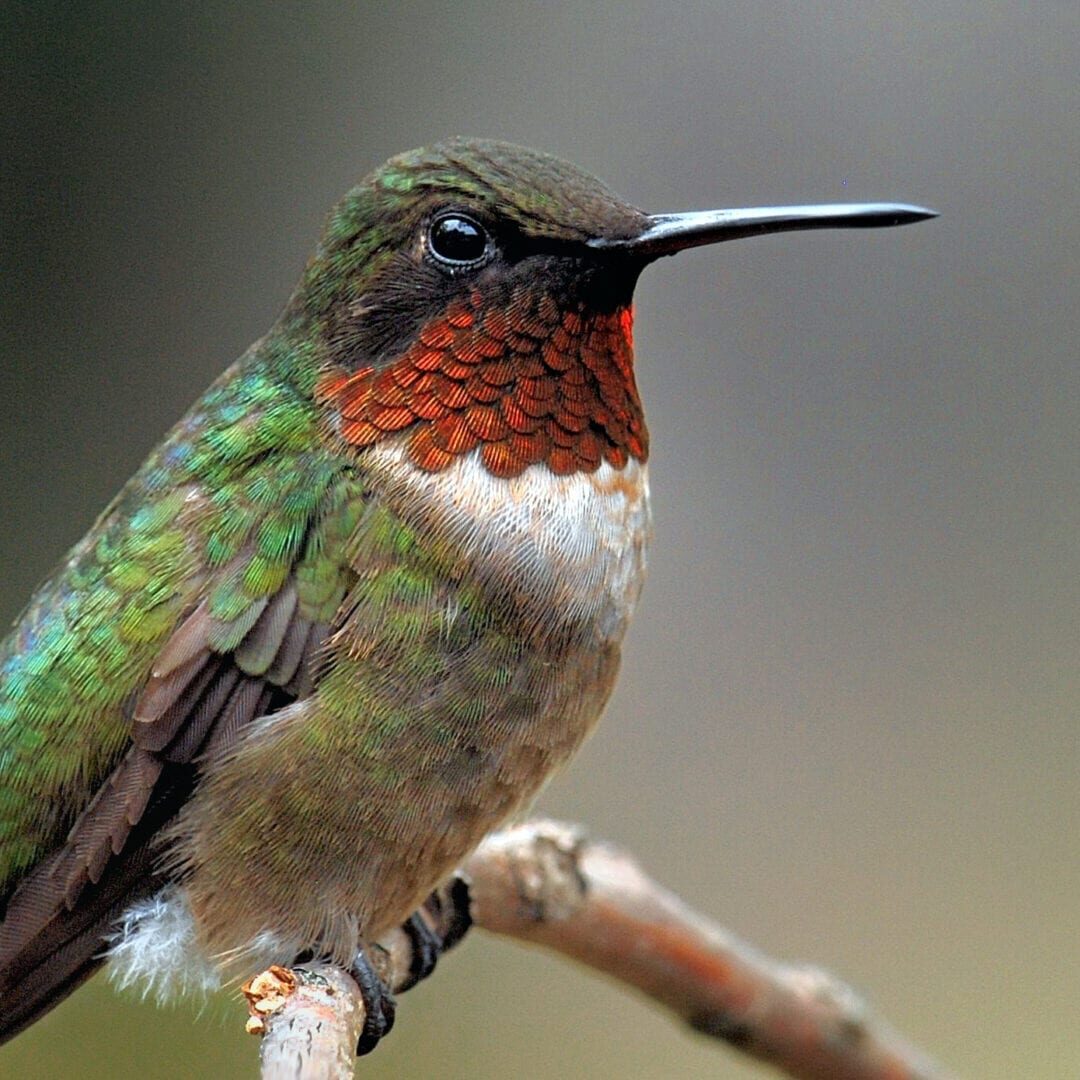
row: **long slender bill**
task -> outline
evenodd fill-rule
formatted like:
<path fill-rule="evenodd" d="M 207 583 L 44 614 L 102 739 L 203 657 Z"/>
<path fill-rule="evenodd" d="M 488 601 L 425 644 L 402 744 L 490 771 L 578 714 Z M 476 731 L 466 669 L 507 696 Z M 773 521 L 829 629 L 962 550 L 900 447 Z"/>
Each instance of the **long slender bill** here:
<path fill-rule="evenodd" d="M 896 203 L 852 203 L 778 207 L 743 208 L 651 215 L 649 227 L 637 236 L 625 239 L 594 239 L 588 243 L 593 248 L 651 259 L 676 253 L 687 248 L 777 232 L 816 229 L 867 228 L 887 227 L 910 224 L 938 216 L 935 211 L 919 206 Z"/>

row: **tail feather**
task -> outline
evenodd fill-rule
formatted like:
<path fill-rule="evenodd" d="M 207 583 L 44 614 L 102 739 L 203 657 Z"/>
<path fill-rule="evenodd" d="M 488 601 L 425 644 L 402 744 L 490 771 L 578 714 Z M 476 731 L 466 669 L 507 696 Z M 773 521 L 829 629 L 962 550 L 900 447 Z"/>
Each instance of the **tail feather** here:
<path fill-rule="evenodd" d="M 165 879 L 157 868 L 156 832 L 173 816 L 190 793 L 194 773 L 189 767 L 173 767 L 160 779 L 145 813 L 128 837 L 122 853 L 109 859 L 97 884 L 85 883 L 70 907 L 63 903 L 43 908 L 19 908 L 17 891 L 9 900 L 8 917 L 0 925 L 0 1043 L 7 1041 L 64 999 L 94 973 L 102 963 L 110 934 L 126 907 L 160 889 Z M 40 863 L 22 883 L 33 894 L 33 874 L 48 875 L 51 863 L 62 851 Z"/>
<path fill-rule="evenodd" d="M 0 1045 L 16 1036 L 63 1000 L 96 972 L 103 962 L 101 954 L 103 935 L 106 929 L 104 921 L 87 930 L 61 946 L 40 965 L 25 972 L 17 981 L 4 984 L 4 1002 L 0 1016 Z"/>
<path fill-rule="evenodd" d="M 151 870 L 151 852 L 145 847 L 133 858 L 125 861 L 124 872 L 107 875 L 100 885 L 84 892 L 76 909 L 54 920 L 17 953 L 5 958 L 0 973 L 0 1044 L 12 1038 L 75 990 L 101 966 L 109 934 L 115 921 L 129 904 L 156 885 Z"/>

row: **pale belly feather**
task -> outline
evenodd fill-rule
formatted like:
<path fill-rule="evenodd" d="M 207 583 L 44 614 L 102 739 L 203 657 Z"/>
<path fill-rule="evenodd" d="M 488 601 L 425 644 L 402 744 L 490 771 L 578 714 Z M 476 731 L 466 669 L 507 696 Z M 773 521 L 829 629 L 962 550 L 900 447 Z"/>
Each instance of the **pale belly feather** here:
<path fill-rule="evenodd" d="M 370 450 L 364 461 L 402 518 L 448 538 L 467 554 L 479 575 L 515 591 L 543 625 L 552 620 L 578 624 L 598 641 L 621 641 L 638 599 L 644 577 L 651 526 L 647 466 L 631 458 L 621 471 L 604 462 L 595 472 L 556 476 L 543 465 L 534 465 L 509 480 L 494 477 L 484 469 L 476 450 L 440 473 L 423 473 L 411 466 L 401 445 Z"/>
<path fill-rule="evenodd" d="M 432 779 L 432 769 L 417 782 L 425 833 L 413 844 L 406 827 L 377 827 L 384 841 L 380 850 L 351 847 L 346 828 L 328 838 L 325 863 L 304 873 L 308 880 L 321 880 L 329 864 L 369 868 L 348 883 L 323 881 L 321 891 L 337 907 L 354 903 L 361 913 L 351 923 L 341 910 L 325 912 L 325 924 L 383 931 L 387 919 L 398 920 L 491 828 L 533 798 L 551 772 L 566 760 L 593 726 L 611 690 L 621 642 L 638 597 L 644 575 L 650 523 L 646 466 L 633 460 L 619 472 L 605 462 L 595 473 L 557 477 L 543 466 L 533 466 L 514 479 L 496 479 L 485 471 L 474 452 L 438 474 L 421 473 L 409 464 L 400 450 L 392 446 L 369 450 L 362 462 L 382 500 L 419 533 L 437 536 L 456 550 L 491 594 L 505 597 L 540 660 L 522 669 L 523 684 L 536 700 L 476 734 L 478 751 Z M 114 976 L 123 984 L 138 982 L 162 995 L 215 984 L 217 966 L 198 945 L 200 935 L 191 914 L 187 889 L 171 886 L 156 897 L 133 907 L 122 920 L 111 954 Z M 247 966 L 288 960 L 298 944 L 298 927 L 272 923 L 233 950 Z M 272 742 L 282 721 L 271 715 L 252 738 Z M 305 703 L 296 703 L 292 718 L 301 717 Z"/>

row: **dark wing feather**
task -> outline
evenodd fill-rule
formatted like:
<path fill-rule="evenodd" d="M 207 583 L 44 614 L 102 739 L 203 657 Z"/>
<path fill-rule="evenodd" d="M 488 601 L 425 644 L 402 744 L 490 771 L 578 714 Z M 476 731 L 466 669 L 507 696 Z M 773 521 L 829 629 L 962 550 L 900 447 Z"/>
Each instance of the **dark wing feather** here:
<path fill-rule="evenodd" d="M 224 656 L 207 646 L 217 628 L 204 602 L 186 617 L 167 642 L 132 710 L 132 744 L 75 822 L 62 846 L 36 865 L 11 894 L 0 930 L 0 985 L 5 1003 L 19 1003 L 0 1012 L 0 1042 L 11 1037 L 81 984 L 98 966 L 110 927 L 128 903 L 159 888 L 163 880 L 156 870 L 154 837 L 190 796 L 197 779 L 198 763 L 204 756 L 228 750 L 246 724 L 310 692 L 313 655 L 328 631 L 326 623 L 315 623 L 304 615 L 291 577 L 272 600 L 262 604 L 237 649 Z"/>
<path fill-rule="evenodd" d="M 154 788 L 141 818 L 126 834 L 122 857 L 110 859 L 96 884 L 83 880 L 75 906 L 57 905 L 54 889 L 61 883 L 64 870 L 79 877 L 79 866 L 67 860 L 67 845 L 37 867 L 14 894 L 3 927 L 4 1007 L 0 1016 L 0 1040 L 12 1038 L 90 977 L 102 963 L 102 946 L 116 920 L 131 902 L 156 890 L 162 882 L 156 874 L 153 838 L 189 797 L 195 780 L 193 767 L 168 769 Z M 73 831 L 95 827 L 86 814 Z"/>
<path fill-rule="evenodd" d="M 298 617 L 295 599 L 280 606 L 266 605 L 236 652 L 224 657 L 202 645 L 212 627 L 203 606 L 194 610 L 172 636 L 161 655 L 171 662 L 158 664 L 135 705 L 131 746 L 72 827 L 63 845 L 32 869 L 13 892 L 0 927 L 0 969 L 5 1001 L 18 1000 L 19 1008 L 0 1015 L 0 1040 L 11 1037 L 76 987 L 97 968 L 109 928 L 124 906 L 160 887 L 161 879 L 153 870 L 153 838 L 189 797 L 198 774 L 198 762 L 207 752 L 224 753 L 252 719 L 296 699 L 264 675 L 246 675 L 238 662 L 238 652 L 249 662 L 260 654 L 295 682 L 298 670 L 307 670 L 316 641 L 309 621 Z M 286 642 L 291 652 L 282 664 L 280 654 Z"/>

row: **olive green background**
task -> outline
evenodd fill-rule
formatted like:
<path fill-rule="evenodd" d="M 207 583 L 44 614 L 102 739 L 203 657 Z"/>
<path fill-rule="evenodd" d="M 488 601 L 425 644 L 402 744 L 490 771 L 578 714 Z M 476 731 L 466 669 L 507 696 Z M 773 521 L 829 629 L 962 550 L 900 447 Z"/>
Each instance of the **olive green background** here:
<path fill-rule="evenodd" d="M 967 1078 L 1064 1078 L 1080 1071 L 1080 774 L 1078 744 L 1080 393 L 1077 199 L 1080 8 L 1067 2 L 541 3 L 4 3 L 0 402 L 0 617 L 7 621 L 192 398 L 275 317 L 315 240 L 325 211 L 354 180 L 392 153 L 452 133 L 493 135 L 548 149 L 581 164 L 651 211 L 879 197 L 923 202 L 943 211 L 939 221 L 903 230 L 772 237 L 688 253 L 648 270 L 638 290 L 639 378 L 650 421 L 656 533 L 649 583 L 631 636 L 618 692 L 598 733 L 540 806 L 630 847 L 662 881 L 774 956 L 815 961 L 854 982 L 892 1022 Z M 652 1006 L 566 963 L 476 934 L 400 1007 L 398 1029 L 361 1071 L 366 1077 L 751 1077 L 766 1071 L 674 1024 Z M 115 996 L 101 977 L 0 1053 L 0 1075 L 156 1078 L 253 1075 L 256 1049 L 235 1003 L 161 1012 Z"/>

